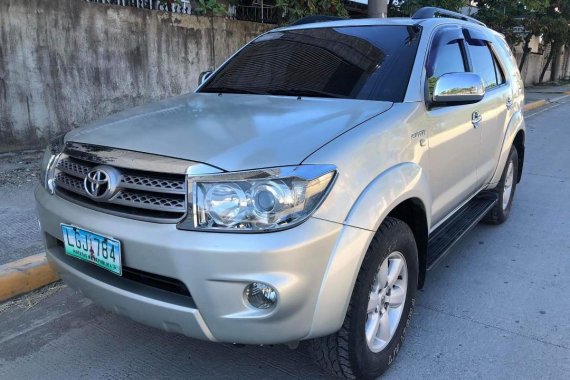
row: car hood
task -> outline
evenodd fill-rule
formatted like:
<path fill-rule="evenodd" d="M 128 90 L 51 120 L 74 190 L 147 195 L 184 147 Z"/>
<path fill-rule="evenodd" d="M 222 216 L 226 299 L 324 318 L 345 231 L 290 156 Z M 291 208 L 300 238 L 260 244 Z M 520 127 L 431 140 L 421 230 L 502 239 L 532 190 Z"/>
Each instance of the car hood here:
<path fill-rule="evenodd" d="M 70 141 L 150 153 L 205 163 L 230 171 L 299 164 L 309 155 L 323 145 L 345 131 L 389 109 L 393 103 L 377 101 L 256 95 L 195 93 L 181 96 L 124 111 L 70 132 L 65 141 Z"/>

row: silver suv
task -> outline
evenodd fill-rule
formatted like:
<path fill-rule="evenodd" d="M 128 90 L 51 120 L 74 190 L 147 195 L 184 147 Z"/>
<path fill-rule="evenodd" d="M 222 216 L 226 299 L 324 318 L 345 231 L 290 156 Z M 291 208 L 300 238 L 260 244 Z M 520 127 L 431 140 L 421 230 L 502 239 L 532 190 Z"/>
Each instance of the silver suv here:
<path fill-rule="evenodd" d="M 439 9 L 423 8 L 411 18 L 347 20 L 307 23 L 273 30 L 248 43 L 215 72 L 204 74 L 197 92 L 123 112 L 70 132 L 50 145 L 44 159 L 43 185 L 36 190 L 37 207 L 49 260 L 64 280 L 105 308 L 149 325 L 208 341 L 250 344 L 291 343 L 306 340 L 318 364 L 338 376 L 371 378 L 384 372 L 398 354 L 411 318 L 417 289 L 423 287 L 426 274 L 463 235 L 481 220 L 498 225 L 508 218 L 524 159 L 523 85 L 514 59 L 503 37 L 473 19 Z"/>

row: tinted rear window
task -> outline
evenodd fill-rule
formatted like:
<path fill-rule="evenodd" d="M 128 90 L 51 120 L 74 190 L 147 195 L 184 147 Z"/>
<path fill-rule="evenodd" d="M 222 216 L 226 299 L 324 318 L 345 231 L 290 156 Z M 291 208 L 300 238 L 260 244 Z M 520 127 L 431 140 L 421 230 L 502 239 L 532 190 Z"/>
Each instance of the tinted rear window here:
<path fill-rule="evenodd" d="M 218 73 L 202 88 L 200 92 L 219 92 L 344 98 L 401 102 L 404 98 L 418 45 L 420 29 L 414 26 L 357 26 L 351 27 L 304 29 L 268 33 L 256 39 L 220 69 Z"/>
<path fill-rule="evenodd" d="M 470 53 L 473 71 L 481 76 L 485 84 L 486 90 L 497 86 L 504 82 L 500 72 L 497 72 L 498 67 L 497 67 L 492 53 L 486 42 L 481 40 L 468 40 L 468 49 Z"/>

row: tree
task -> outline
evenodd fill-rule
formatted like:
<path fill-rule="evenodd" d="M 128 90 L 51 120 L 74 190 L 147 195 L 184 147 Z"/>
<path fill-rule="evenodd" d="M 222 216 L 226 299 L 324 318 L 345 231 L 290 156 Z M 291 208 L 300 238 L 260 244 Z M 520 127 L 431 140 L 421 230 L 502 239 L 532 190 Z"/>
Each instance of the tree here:
<path fill-rule="evenodd" d="M 522 20 L 522 25 L 524 29 L 523 47 L 522 48 L 523 53 L 519 65 L 519 72 L 523 70 L 526 60 L 531 51 L 530 44 L 533 36 L 539 36 L 543 34 L 544 28 L 544 19 L 545 15 L 541 12 L 534 12 L 527 17 Z"/>
<path fill-rule="evenodd" d="M 323 15 L 327 15 L 343 17 L 347 17 L 348 13 L 341 0 L 276 0 L 275 7 L 282 12 L 279 18 L 279 23 L 292 23 L 303 17 L 316 14 Z"/>
<path fill-rule="evenodd" d="M 555 32 L 556 34 L 552 47 L 554 51 L 550 53 L 554 54 L 553 55 L 550 81 L 556 81 L 559 76 L 561 50 L 563 45 L 570 46 L 570 0 L 559 0 L 552 4 L 551 11 L 557 15 L 557 24 Z"/>
<path fill-rule="evenodd" d="M 200 15 L 217 16 L 226 15 L 227 11 L 226 7 L 222 4 L 217 2 L 217 0 L 197 0 L 197 5 L 194 11 L 196 14 Z"/>
<path fill-rule="evenodd" d="M 542 21 L 543 26 L 542 35 L 543 43 L 545 47 L 550 46 L 550 51 L 543 67 L 539 78 L 539 82 L 543 82 L 546 71 L 550 68 L 551 72 L 549 80 L 553 81 L 557 80 L 558 76 L 559 62 L 560 54 L 562 46 L 569 44 L 570 40 L 570 0 L 551 0 L 546 8 L 544 17 Z"/>
<path fill-rule="evenodd" d="M 542 35 L 545 46 L 550 45 L 551 49 L 538 81 L 542 84 L 546 72 L 549 67 L 551 68 L 551 73 L 550 80 L 554 82 L 557 78 L 558 70 L 558 58 L 560 54 L 560 51 L 563 45 L 568 42 L 568 36 L 569 32 L 568 27 L 568 21 L 562 17 L 557 12 L 553 13 L 551 12 L 545 19 L 545 26 L 543 35 Z"/>
<path fill-rule="evenodd" d="M 516 1 L 510 0 L 476 0 L 478 11 L 474 16 L 491 28 L 503 34 L 511 47 L 513 47 L 528 40 L 527 48 L 534 33 L 530 34 L 519 31 L 522 29 L 526 31 L 526 26 L 532 27 L 532 32 L 541 32 L 541 22 L 544 12 L 548 5 L 548 0 L 520 0 Z"/>
<path fill-rule="evenodd" d="M 544 32 L 545 12 L 549 4 L 549 0 L 521 0 L 517 1 L 505 0 L 480 0 L 476 3 L 479 8 L 479 10 L 475 17 L 485 23 L 490 27 L 498 31 L 504 35 L 507 41 L 512 48 L 517 45 L 523 43 L 522 49 L 523 53 L 519 65 L 519 70 L 522 71 L 527 58 L 531 50 L 530 45 L 533 36 L 539 36 Z M 517 31 L 522 29 L 522 32 Z"/>
<path fill-rule="evenodd" d="M 394 0 L 389 0 L 388 7 L 388 13 L 389 17 L 410 17 L 414 12 L 423 7 L 432 6 L 454 11 L 459 11 L 461 7 L 466 5 L 466 0 L 406 0 L 402 1 Z"/>

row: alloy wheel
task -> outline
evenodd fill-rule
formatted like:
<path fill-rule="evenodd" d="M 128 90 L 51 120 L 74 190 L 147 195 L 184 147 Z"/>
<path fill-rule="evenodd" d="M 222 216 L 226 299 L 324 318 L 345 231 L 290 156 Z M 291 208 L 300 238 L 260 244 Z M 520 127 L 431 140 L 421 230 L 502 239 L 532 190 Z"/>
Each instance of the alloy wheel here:
<path fill-rule="evenodd" d="M 408 276 L 407 263 L 402 253 L 395 251 L 388 256 L 380 265 L 376 274 L 371 288 L 367 310 L 367 319 L 365 325 L 365 335 L 369 349 L 373 352 L 379 352 L 387 346 L 393 337 L 398 326 L 403 312 L 407 294 Z"/>

